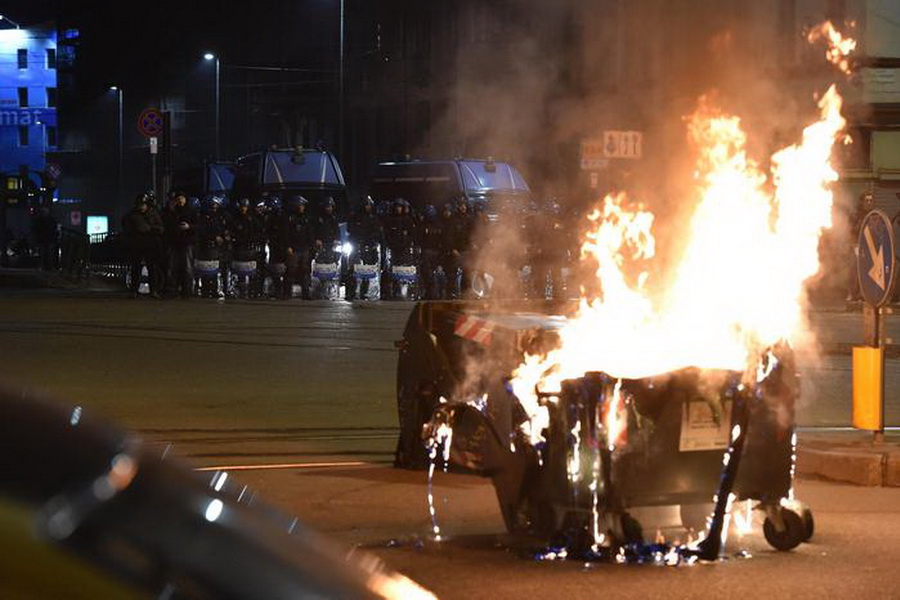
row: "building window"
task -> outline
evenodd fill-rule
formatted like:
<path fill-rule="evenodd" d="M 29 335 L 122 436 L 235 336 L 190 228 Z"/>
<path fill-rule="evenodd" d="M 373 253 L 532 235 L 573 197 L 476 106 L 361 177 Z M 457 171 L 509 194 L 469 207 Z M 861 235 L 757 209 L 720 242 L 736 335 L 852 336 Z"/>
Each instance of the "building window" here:
<path fill-rule="evenodd" d="M 47 147 L 56 147 L 58 144 L 58 132 L 56 127 L 50 126 L 46 126 Z"/>
<path fill-rule="evenodd" d="M 18 93 L 19 107 L 29 107 L 29 96 L 27 87 L 18 87 Z"/>
<path fill-rule="evenodd" d="M 18 128 L 19 146 L 29 146 L 29 126 L 19 126 Z"/>
<path fill-rule="evenodd" d="M 47 107 L 52 108 L 57 106 L 57 88 L 53 87 L 46 88 L 47 103 Z"/>
<path fill-rule="evenodd" d="M 28 69 L 28 58 L 27 49 L 18 49 L 17 53 L 18 61 L 18 69 Z"/>
<path fill-rule="evenodd" d="M 46 53 L 47 69 L 56 69 L 57 65 L 57 57 L 55 48 L 46 48 Z"/>

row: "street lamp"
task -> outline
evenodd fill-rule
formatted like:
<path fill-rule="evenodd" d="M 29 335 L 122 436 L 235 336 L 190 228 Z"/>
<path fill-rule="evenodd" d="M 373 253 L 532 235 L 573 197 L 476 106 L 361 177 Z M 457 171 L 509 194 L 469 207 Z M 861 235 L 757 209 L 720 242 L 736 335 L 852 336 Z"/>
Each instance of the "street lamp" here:
<path fill-rule="evenodd" d="M 220 102 L 221 98 L 220 91 L 220 61 L 218 57 L 212 53 L 207 52 L 203 57 L 205 61 L 215 61 L 215 111 L 215 156 L 217 160 L 220 159 Z"/>
<path fill-rule="evenodd" d="M 20 25 L 16 22 L 3 15 L 0 15 L 0 21 L 5 20 L 12 24 L 16 29 L 20 29 Z"/>
<path fill-rule="evenodd" d="M 345 0 L 340 0 L 340 37 L 339 41 L 340 45 L 339 52 L 339 111 L 338 154 L 340 162 L 345 160 L 344 151 L 344 73 L 344 58 L 345 36 Z"/>
<path fill-rule="evenodd" d="M 118 86 L 111 86 L 109 90 L 116 93 L 117 101 L 118 139 L 118 193 L 120 203 L 124 198 L 123 156 L 123 102 L 124 94 L 122 88 Z"/>

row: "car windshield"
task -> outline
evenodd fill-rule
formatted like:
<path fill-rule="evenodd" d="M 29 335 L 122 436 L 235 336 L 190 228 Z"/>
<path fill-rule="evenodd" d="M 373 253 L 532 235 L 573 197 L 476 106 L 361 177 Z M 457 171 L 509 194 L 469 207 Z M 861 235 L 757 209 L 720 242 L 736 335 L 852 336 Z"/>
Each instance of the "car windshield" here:
<path fill-rule="evenodd" d="M 305 152 L 301 154 L 295 154 L 291 152 L 270 152 L 265 154 L 264 179 L 263 184 L 285 184 L 300 183 L 344 186 L 344 178 L 335 161 L 332 160 L 327 152 Z"/>
<path fill-rule="evenodd" d="M 489 163 L 480 161 L 462 161 L 460 165 L 465 187 L 468 192 L 476 193 L 490 190 L 524 192 L 531 191 L 523 178 L 515 168 L 505 163 L 494 163 L 494 169 L 487 168 Z"/>

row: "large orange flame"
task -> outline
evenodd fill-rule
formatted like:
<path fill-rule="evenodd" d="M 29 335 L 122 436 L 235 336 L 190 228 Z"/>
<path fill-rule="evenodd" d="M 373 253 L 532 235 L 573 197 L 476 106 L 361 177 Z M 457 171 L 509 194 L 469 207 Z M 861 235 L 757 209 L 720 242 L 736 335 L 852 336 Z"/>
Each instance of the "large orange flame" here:
<path fill-rule="evenodd" d="M 831 226 L 833 196 L 829 186 L 839 178 L 830 161 L 832 147 L 842 136 L 841 98 L 833 85 L 819 102 L 820 119 L 805 129 L 800 142 L 773 154 L 768 175 L 747 153 L 747 137 L 738 117 L 722 114 L 704 102 L 688 121 L 689 136 L 700 152 L 697 167 L 697 204 L 683 236 L 686 243 L 677 268 L 662 291 L 652 295 L 647 290 L 649 260 L 654 257 L 653 215 L 639 206 L 630 204 L 625 194 L 606 196 L 600 209 L 590 216 L 594 226 L 582 249 L 597 261 L 602 294 L 597 300 L 582 300 L 578 313 L 560 332 L 560 346 L 545 356 L 528 356 L 513 376 L 512 388 L 531 417 L 529 434 L 537 442 L 548 418 L 534 390 L 558 391 L 561 380 L 597 370 L 618 378 L 642 378 L 689 367 L 746 371 L 754 367 L 762 351 L 782 341 L 792 342 L 806 330 L 804 282 L 819 271 L 818 242 L 823 230 Z"/>

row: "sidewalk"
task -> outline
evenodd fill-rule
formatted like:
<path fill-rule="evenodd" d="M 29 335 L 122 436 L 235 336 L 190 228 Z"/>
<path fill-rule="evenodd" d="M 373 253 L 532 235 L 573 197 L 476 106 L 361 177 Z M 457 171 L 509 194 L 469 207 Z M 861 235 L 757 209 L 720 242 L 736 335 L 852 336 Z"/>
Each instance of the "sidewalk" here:
<path fill-rule="evenodd" d="M 35 289 L 47 289 L 97 291 L 108 291 L 123 290 L 122 286 L 99 276 L 87 276 L 79 281 L 74 281 L 66 277 L 59 271 L 45 271 L 40 269 L 0 267 L 0 288 Z"/>
<path fill-rule="evenodd" d="M 805 430 L 799 433 L 797 456 L 797 474 L 815 476 L 834 481 L 850 483 L 866 486 L 900 487 L 900 431 L 886 432 L 884 444 L 875 445 L 872 441 L 872 433 L 852 430 L 828 431 Z"/>

